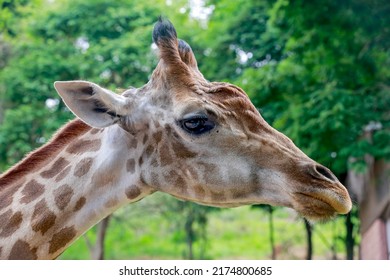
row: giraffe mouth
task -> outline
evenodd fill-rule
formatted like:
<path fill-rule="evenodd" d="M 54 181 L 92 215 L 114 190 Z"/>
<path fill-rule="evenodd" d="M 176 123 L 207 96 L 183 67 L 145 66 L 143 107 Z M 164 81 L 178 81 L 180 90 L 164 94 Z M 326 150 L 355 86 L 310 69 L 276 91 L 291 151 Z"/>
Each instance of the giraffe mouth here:
<path fill-rule="evenodd" d="M 293 207 L 295 210 L 305 217 L 312 220 L 327 220 L 333 218 L 338 214 L 345 214 L 349 212 L 352 206 L 350 199 L 331 191 L 322 190 L 318 192 L 298 192 L 294 193 L 293 198 L 294 198 Z"/>

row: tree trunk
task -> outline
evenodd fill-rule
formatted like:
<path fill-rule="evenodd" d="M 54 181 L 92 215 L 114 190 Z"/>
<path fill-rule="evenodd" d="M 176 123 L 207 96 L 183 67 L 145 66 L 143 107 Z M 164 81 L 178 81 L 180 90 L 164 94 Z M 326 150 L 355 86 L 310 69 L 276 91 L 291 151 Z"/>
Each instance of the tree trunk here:
<path fill-rule="evenodd" d="M 355 242 L 353 234 L 353 231 L 354 225 L 352 221 L 351 212 L 346 215 L 345 223 L 346 229 L 345 247 L 346 245 L 346 259 L 351 260 L 355 259 L 354 258 L 354 248 Z"/>
<path fill-rule="evenodd" d="M 312 235 L 312 227 L 309 222 L 305 219 L 304 218 L 305 230 L 306 228 L 307 246 L 307 250 L 306 259 L 311 261 L 313 252 Z"/>
<path fill-rule="evenodd" d="M 274 231 L 273 214 L 273 210 L 274 210 L 272 206 L 269 206 L 268 210 L 269 212 L 269 226 L 270 242 L 272 253 L 272 258 L 274 261 L 277 257 L 275 245 L 274 235 Z"/>
<path fill-rule="evenodd" d="M 193 243 L 195 235 L 194 233 L 193 226 L 194 220 L 192 208 L 190 208 L 188 213 L 185 225 L 186 239 L 188 254 L 186 257 L 188 258 L 186 259 L 192 260 L 194 259 L 193 250 Z"/>
<path fill-rule="evenodd" d="M 91 244 L 90 240 L 85 236 L 85 239 L 90 252 L 91 258 L 91 259 L 96 260 L 104 260 L 105 250 L 104 251 L 104 246 L 106 234 L 108 228 L 109 222 L 111 215 L 109 215 L 96 225 L 97 229 L 96 238 L 95 244 Z"/>

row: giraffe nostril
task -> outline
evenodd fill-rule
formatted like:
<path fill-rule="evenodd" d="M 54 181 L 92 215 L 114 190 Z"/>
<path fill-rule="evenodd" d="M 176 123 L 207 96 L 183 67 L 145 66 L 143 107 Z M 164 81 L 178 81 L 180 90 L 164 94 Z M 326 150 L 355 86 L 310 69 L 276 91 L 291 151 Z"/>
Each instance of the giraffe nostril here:
<path fill-rule="evenodd" d="M 314 168 L 317 174 L 321 174 L 319 175 L 333 181 L 336 181 L 336 179 L 332 172 L 330 171 L 326 168 L 320 165 L 315 165 Z"/>

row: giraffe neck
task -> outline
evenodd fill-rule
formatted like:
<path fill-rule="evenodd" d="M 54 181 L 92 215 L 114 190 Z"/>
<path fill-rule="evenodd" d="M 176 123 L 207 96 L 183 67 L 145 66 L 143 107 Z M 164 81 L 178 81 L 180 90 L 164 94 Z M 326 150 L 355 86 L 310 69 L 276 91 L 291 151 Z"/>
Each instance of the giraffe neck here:
<path fill-rule="evenodd" d="M 124 204 L 138 200 L 151 193 L 151 190 L 144 186 L 140 180 L 138 162 L 142 149 L 137 138 L 131 137 L 117 126 L 99 130 L 90 128 L 78 121 L 74 121 L 66 127 L 47 145 L 33 153 L 0 178 L 0 259 L 53 259 L 63 252 L 70 244 L 92 226 Z M 70 134 L 68 129 L 75 129 L 75 125 L 79 130 Z M 57 147 L 55 142 L 62 142 Z"/>

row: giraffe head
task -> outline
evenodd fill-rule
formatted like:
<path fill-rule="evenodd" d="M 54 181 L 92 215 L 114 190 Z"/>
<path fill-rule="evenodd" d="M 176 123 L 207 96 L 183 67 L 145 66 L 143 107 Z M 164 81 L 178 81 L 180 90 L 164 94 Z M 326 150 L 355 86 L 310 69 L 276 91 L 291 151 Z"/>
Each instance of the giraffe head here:
<path fill-rule="evenodd" d="M 131 165 L 137 165 L 140 185 L 168 193 L 178 198 L 203 204 L 221 207 L 231 207 L 250 204 L 267 204 L 291 207 L 304 216 L 311 219 L 327 219 L 338 213 L 347 213 L 351 208 L 351 201 L 346 189 L 328 169 L 312 160 L 296 147 L 290 139 L 267 124 L 253 105 L 243 90 L 232 84 L 207 81 L 198 69 L 195 57 L 189 45 L 183 41 L 177 39 L 176 31 L 170 22 L 161 20 L 154 26 L 153 39 L 159 50 L 160 60 L 148 83 L 142 87 L 130 89 L 119 95 L 90 82 L 82 81 L 56 82 L 55 87 L 66 104 L 72 112 L 90 126 L 99 128 L 116 127 L 112 131 L 112 137 L 116 138 L 115 132 L 120 130 L 123 137 L 118 137 L 117 142 L 135 138 L 143 144 L 136 148 L 142 150 L 139 157 Z M 121 152 L 126 155 L 125 149 Z"/>

